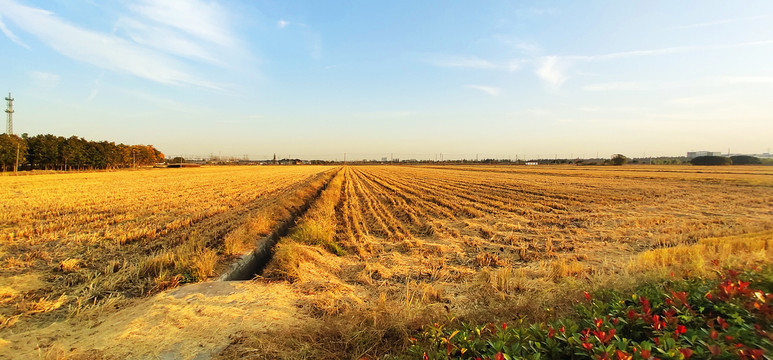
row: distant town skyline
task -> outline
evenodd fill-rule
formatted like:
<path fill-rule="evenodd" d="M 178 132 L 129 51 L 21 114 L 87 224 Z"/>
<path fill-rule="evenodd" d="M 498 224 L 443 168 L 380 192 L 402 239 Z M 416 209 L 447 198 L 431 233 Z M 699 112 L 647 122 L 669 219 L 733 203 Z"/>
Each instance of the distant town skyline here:
<path fill-rule="evenodd" d="M 761 155 L 773 147 L 773 112 L 769 95 L 773 90 L 773 44 L 773 3 L 766 1 L 732 3 L 717 1 L 653 2 L 438 2 L 340 2 L 164 1 L 142 0 L 116 2 L 0 0 L 0 93 L 14 95 L 14 132 L 78 137 L 134 144 L 151 144 L 168 155 L 185 155 L 263 158 L 274 154 L 308 159 L 381 158 L 391 154 L 429 160 L 442 153 L 449 159 L 473 156 L 503 158 L 606 157 L 619 152 L 629 157 L 684 156 L 689 150 Z"/>

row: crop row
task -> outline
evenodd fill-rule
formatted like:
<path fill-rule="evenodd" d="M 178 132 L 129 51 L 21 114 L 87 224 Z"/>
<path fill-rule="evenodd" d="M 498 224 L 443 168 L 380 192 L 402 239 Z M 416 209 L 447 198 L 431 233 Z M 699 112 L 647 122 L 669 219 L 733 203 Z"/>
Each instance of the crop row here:
<path fill-rule="evenodd" d="M 768 210 L 773 202 L 773 195 L 768 188 L 729 188 L 712 184 L 697 185 L 675 181 L 586 177 L 549 176 L 531 173 L 477 171 L 448 168 L 396 167 L 347 167 L 338 210 L 338 240 L 353 248 L 376 241 L 391 243 L 418 238 L 431 241 L 475 238 L 480 244 L 469 250 L 474 251 L 516 247 L 522 256 L 524 249 L 533 249 L 536 257 L 548 255 L 556 248 L 591 247 L 586 243 L 601 242 L 615 242 L 630 247 L 643 247 L 693 241 L 703 237 L 740 233 L 769 227 Z"/>
<path fill-rule="evenodd" d="M 157 170 L 48 175 L 0 178 L 3 183 L 0 191 L 6 200 L 0 206 L 0 274 L 5 279 L 21 279 L 36 286 L 22 287 L 12 282 L 0 281 L 0 324 L 10 325 L 22 317 L 37 312 L 47 312 L 67 305 L 74 311 L 118 298 L 149 294 L 182 283 L 205 279 L 235 255 L 250 248 L 258 237 L 267 234 L 276 223 L 286 220 L 292 211 L 307 202 L 329 177 L 331 167 L 231 167 Z"/>

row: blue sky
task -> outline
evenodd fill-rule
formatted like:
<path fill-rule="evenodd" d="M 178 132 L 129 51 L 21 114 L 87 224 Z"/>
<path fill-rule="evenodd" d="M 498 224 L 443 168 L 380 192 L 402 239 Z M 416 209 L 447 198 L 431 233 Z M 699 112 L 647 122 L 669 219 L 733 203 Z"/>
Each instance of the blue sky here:
<path fill-rule="evenodd" d="M 152 144 L 168 155 L 216 155 L 261 158 L 273 155 L 309 158 L 379 158 L 392 155 L 403 158 L 466 157 L 594 157 L 622 153 L 629 156 L 680 155 L 695 149 L 738 153 L 763 153 L 773 146 L 773 1 L 567 1 L 563 2 L 465 1 L 160 1 L 0 0 L 0 91 L 15 94 L 15 132 L 46 133 L 136 144 Z"/>

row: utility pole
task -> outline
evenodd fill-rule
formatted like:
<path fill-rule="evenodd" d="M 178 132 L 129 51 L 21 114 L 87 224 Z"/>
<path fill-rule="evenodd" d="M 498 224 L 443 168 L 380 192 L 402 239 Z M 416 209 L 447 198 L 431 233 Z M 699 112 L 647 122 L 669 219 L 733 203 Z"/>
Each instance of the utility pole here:
<path fill-rule="evenodd" d="M 16 158 L 14 170 L 14 174 L 16 174 L 19 166 L 20 145 L 18 142 L 17 142 L 16 154 Z"/>
<path fill-rule="evenodd" d="M 343 160 L 344 164 L 346 164 L 346 153 L 344 153 Z"/>

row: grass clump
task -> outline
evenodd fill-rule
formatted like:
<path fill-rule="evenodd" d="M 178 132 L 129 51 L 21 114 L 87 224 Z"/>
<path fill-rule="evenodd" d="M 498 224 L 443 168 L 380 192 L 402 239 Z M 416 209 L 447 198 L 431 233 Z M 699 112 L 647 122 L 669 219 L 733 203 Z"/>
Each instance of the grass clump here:
<path fill-rule="evenodd" d="M 341 256 L 346 254 L 345 250 L 335 241 L 336 229 L 336 206 L 340 199 L 341 188 L 343 181 L 343 171 L 339 171 L 330 181 L 325 188 L 320 194 L 319 198 L 313 203 L 307 212 L 300 220 L 296 226 L 291 229 L 289 237 L 282 239 L 285 241 L 289 240 L 308 245 L 315 246 L 319 246 L 336 255 Z M 282 254 L 278 250 L 275 255 Z"/>
<path fill-rule="evenodd" d="M 344 249 L 334 241 L 335 231 L 335 224 L 330 221 L 323 220 L 315 218 L 311 218 L 294 228 L 290 236 L 292 240 L 310 245 L 321 246 L 330 252 L 339 256 L 345 255 Z"/>

